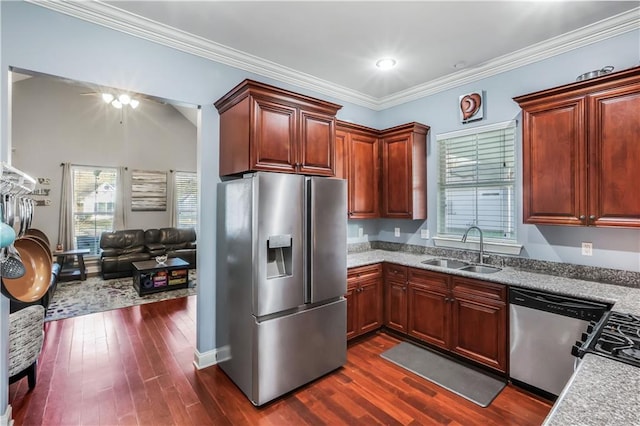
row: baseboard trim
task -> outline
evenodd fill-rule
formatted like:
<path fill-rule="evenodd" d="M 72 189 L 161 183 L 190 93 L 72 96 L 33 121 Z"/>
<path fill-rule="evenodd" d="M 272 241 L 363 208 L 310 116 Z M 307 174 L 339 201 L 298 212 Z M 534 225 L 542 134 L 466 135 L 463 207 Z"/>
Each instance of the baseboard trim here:
<path fill-rule="evenodd" d="M 14 421 L 11 417 L 12 412 L 12 408 L 10 404 L 9 406 L 8 404 L 6 412 L 0 416 L 0 426 L 12 426 L 14 425 Z"/>
<path fill-rule="evenodd" d="M 200 352 L 196 349 L 194 356 L 194 365 L 198 370 L 215 365 L 220 362 L 230 358 L 230 349 L 228 345 L 205 352 Z"/>

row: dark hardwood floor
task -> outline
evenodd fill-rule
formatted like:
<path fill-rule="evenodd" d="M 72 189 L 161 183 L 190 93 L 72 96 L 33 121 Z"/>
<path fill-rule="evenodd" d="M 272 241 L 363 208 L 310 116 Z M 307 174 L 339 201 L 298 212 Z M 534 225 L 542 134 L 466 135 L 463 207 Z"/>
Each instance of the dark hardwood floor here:
<path fill-rule="evenodd" d="M 511 386 L 506 387 L 488 408 L 482 408 L 402 369 L 380 357 L 380 353 L 398 343 L 398 339 L 382 333 L 350 345 L 346 366 L 259 409 L 254 407 L 217 366 L 198 371 L 192 364 L 195 347 L 196 300 L 193 296 L 47 323 L 45 343 L 40 360 L 36 388 L 28 393 L 26 378 L 10 386 L 9 397 L 16 425 L 337 425 L 418 425 L 441 424 L 482 425 L 539 425 L 550 409 L 550 405 Z"/>

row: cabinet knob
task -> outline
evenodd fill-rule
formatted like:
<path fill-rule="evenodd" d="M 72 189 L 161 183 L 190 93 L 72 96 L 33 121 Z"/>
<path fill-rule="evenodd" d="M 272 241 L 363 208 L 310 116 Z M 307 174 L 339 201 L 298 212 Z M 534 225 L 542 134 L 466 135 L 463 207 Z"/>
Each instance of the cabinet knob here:
<path fill-rule="evenodd" d="M 580 220 L 584 220 L 586 218 L 585 215 L 580 215 L 579 218 Z"/>
<path fill-rule="evenodd" d="M 593 221 L 594 219 L 595 221 L 596 217 L 595 215 L 591 215 L 590 214 L 589 219 Z"/>
<path fill-rule="evenodd" d="M 402 291 L 406 291 L 406 286 L 403 286 L 402 289 Z"/>

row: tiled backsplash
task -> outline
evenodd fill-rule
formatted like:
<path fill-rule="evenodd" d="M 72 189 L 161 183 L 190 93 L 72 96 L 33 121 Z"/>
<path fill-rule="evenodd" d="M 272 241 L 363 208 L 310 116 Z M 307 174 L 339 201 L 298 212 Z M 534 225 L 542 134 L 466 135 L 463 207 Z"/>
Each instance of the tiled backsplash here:
<path fill-rule="evenodd" d="M 640 273 L 631 271 L 555 262 L 537 260 L 513 256 L 504 256 L 492 254 L 488 254 L 485 259 L 485 263 L 498 266 L 510 267 L 540 273 L 570 278 L 613 284 L 627 287 L 640 288 Z M 478 263 L 478 252 L 452 249 L 419 246 L 381 241 L 373 241 L 364 243 L 348 244 L 348 253 L 357 253 L 374 250 L 400 251 L 415 254 L 424 254 L 432 256 L 455 258 Z"/>

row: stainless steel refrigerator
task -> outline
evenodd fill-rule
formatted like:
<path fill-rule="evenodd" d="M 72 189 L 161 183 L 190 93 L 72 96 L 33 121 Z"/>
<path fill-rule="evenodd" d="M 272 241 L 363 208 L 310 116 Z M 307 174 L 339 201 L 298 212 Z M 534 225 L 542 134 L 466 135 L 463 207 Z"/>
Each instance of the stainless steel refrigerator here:
<path fill-rule="evenodd" d="M 220 183 L 218 187 L 216 333 L 224 345 L 223 358 L 218 364 L 255 405 L 261 405 L 342 366 L 346 361 L 346 255 L 347 197 L 346 180 L 275 173 L 258 172 L 239 179 Z"/>

